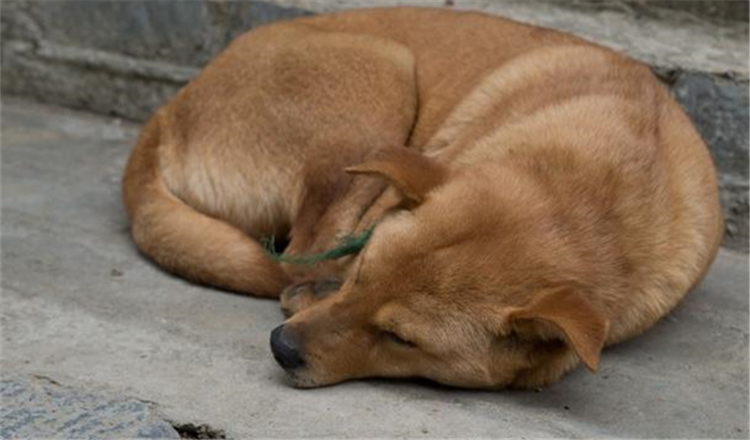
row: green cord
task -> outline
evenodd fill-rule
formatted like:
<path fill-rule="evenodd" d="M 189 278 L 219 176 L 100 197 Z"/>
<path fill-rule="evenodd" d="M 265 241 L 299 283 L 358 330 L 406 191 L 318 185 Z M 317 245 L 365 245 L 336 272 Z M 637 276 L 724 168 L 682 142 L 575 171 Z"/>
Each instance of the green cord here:
<path fill-rule="evenodd" d="M 303 265 L 313 265 L 322 261 L 333 260 L 358 253 L 366 244 L 373 232 L 374 226 L 370 226 L 358 235 L 348 235 L 339 240 L 339 244 L 335 247 L 320 253 L 313 254 L 291 255 L 284 255 L 275 251 L 275 236 L 261 238 L 261 243 L 268 253 L 276 262 L 283 263 Z"/>

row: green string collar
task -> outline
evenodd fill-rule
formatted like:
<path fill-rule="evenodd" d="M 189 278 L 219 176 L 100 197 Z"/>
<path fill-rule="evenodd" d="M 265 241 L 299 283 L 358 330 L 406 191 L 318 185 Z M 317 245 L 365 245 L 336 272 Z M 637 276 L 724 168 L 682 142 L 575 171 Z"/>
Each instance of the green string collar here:
<path fill-rule="evenodd" d="M 357 235 L 350 234 L 341 238 L 336 246 L 323 252 L 310 254 L 288 255 L 284 255 L 275 250 L 275 236 L 265 237 L 260 240 L 266 251 L 273 260 L 279 263 L 284 263 L 300 265 L 313 265 L 322 261 L 335 260 L 350 255 L 358 253 L 365 245 L 371 236 L 374 228 L 374 224 Z"/>

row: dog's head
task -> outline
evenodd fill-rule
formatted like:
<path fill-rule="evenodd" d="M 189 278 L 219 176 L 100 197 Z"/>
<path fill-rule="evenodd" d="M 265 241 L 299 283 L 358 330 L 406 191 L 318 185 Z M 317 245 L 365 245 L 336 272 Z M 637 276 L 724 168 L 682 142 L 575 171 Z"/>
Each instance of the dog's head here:
<path fill-rule="evenodd" d="M 533 223 L 536 209 L 515 175 L 505 178 L 473 166 L 471 172 L 451 170 L 421 155 L 404 152 L 352 168 L 349 172 L 372 175 L 387 179 L 403 197 L 402 207 L 381 219 L 368 243 L 353 262 L 341 289 L 295 315 L 272 333 L 271 343 L 275 356 L 298 387 L 314 387 L 362 377 L 424 377 L 444 384 L 467 387 L 500 387 L 510 385 L 536 385 L 556 379 L 562 372 L 544 370 L 553 361 L 570 368 L 579 359 L 594 371 L 607 331 L 607 322 L 586 298 L 585 287 L 575 284 L 575 274 L 559 275 L 575 267 L 546 251 L 555 237 L 544 230 L 550 226 Z M 524 203 L 523 208 L 513 208 L 513 203 Z"/>

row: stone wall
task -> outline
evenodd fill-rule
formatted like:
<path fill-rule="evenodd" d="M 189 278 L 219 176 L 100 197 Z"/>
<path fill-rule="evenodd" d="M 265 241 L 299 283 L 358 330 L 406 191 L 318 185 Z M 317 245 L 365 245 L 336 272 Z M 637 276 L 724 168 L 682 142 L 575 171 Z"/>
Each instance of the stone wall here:
<path fill-rule="evenodd" d="M 168 99 L 238 34 L 274 20 L 355 7 L 411 4 L 479 10 L 575 33 L 649 63 L 690 115 L 710 147 L 720 173 L 723 203 L 727 222 L 725 245 L 737 249 L 748 250 L 748 79 L 747 2 L 725 2 L 723 7 L 710 2 L 646 2 L 642 0 L 601 2 L 588 0 L 546 1 L 432 0 L 410 1 L 388 0 L 354 2 L 341 0 L 197 1 L 38 1 L 4 0 L 0 8 L 2 23 L 2 92 L 142 122 L 156 107 Z"/>
<path fill-rule="evenodd" d="M 11 1 L 3 1 L 0 11 L 2 22 L 2 92 L 26 96 L 42 101 L 138 121 L 142 121 L 193 77 L 207 62 L 240 33 L 268 22 L 310 13 L 299 9 L 285 8 L 262 2 L 166 1 Z"/>

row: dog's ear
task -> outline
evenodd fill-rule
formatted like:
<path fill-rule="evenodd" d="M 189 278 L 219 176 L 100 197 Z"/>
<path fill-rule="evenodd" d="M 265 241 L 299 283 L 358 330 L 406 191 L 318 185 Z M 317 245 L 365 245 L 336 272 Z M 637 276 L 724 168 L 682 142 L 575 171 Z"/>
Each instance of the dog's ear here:
<path fill-rule="evenodd" d="M 408 199 L 413 203 L 418 204 L 422 203 L 427 192 L 447 181 L 448 171 L 446 167 L 434 160 L 408 148 L 393 148 L 381 151 L 376 157 L 361 164 L 346 168 L 346 173 L 372 175 L 382 177 L 395 187 Z"/>
<path fill-rule="evenodd" d="M 546 337 L 562 336 L 565 340 L 575 351 L 581 360 L 591 372 L 595 372 L 598 366 L 600 354 L 606 338 L 610 322 L 586 300 L 582 295 L 572 288 L 564 288 L 547 292 L 533 300 L 525 306 L 513 310 L 509 315 L 513 328 L 521 333 L 531 331 Z"/>

